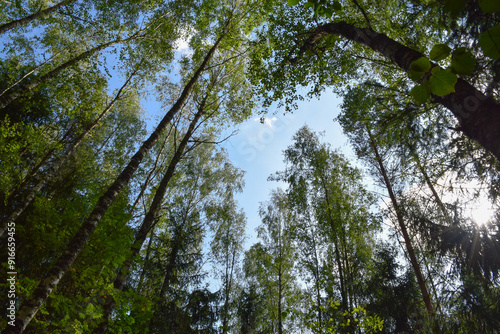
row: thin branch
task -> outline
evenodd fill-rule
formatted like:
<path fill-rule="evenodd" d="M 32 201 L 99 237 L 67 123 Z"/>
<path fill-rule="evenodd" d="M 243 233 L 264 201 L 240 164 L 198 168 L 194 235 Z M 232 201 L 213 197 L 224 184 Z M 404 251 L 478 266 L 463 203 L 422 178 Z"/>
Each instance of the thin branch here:
<path fill-rule="evenodd" d="M 15 86 L 19 84 L 23 80 L 30 75 L 52 60 L 62 52 L 60 50 L 42 63 L 33 68 L 33 69 L 25 74 L 17 81 L 8 87 L 0 93 L 0 96 L 4 95 L 5 93 Z"/>
<path fill-rule="evenodd" d="M 369 28 L 371 29 L 372 28 L 370 22 L 370 21 L 365 11 L 359 4 L 357 0 L 352 0 L 353 3 L 354 1 L 354 3 L 358 8 L 361 12 L 365 19 Z"/>

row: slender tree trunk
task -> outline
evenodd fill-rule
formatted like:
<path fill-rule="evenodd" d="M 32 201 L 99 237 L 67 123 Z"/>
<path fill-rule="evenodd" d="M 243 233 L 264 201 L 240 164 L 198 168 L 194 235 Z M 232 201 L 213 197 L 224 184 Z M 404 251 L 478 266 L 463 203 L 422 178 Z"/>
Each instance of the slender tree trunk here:
<path fill-rule="evenodd" d="M 435 188 L 425 168 L 422 164 L 419 157 L 414 150 L 410 145 L 411 154 L 416 163 L 417 167 L 423 176 L 426 183 L 431 192 L 447 223 L 451 226 L 452 224 L 452 220 L 445 206 Z"/>
<path fill-rule="evenodd" d="M 165 276 L 158 296 L 161 300 L 170 289 L 171 285 L 174 281 L 175 277 L 174 270 L 176 265 L 177 257 L 183 237 L 182 234 L 183 230 L 181 226 L 179 230 L 175 236 L 173 246 L 170 254 L 169 255 L 169 261 L 166 267 Z"/>
<path fill-rule="evenodd" d="M 120 269 L 118 274 L 114 281 L 114 288 L 119 291 L 123 290 L 125 283 L 129 276 L 133 265 L 148 234 L 156 221 L 169 183 L 175 172 L 175 170 L 183 155 L 186 147 L 195 130 L 197 124 L 203 113 L 208 93 L 194 118 L 191 122 L 188 129 L 180 143 L 175 153 L 170 162 L 166 172 L 159 185 L 154 197 L 151 205 L 147 213 L 131 247 L 131 254 Z M 104 333 L 107 329 L 110 316 L 116 305 L 116 301 L 112 298 L 108 298 L 104 306 L 104 311 L 103 320 L 99 326 L 94 330 L 94 333 Z"/>
<path fill-rule="evenodd" d="M 461 78 L 458 78 L 455 88 L 455 92 L 442 97 L 432 95 L 434 101 L 448 108 L 459 122 L 459 129 L 468 137 L 475 140 L 482 146 L 500 160 L 500 112 L 500 105 L 491 97 L 487 97 L 483 93 Z M 413 61 L 423 56 L 421 53 L 403 45 L 383 34 L 378 33 L 369 28 L 359 28 L 345 22 L 323 24 L 311 32 L 310 36 L 299 50 L 300 56 L 308 49 L 313 48 L 317 40 L 325 35 L 339 35 L 354 42 L 365 45 L 375 51 L 380 53 L 403 70 L 408 72 Z M 433 67 L 438 66 L 433 63 Z"/>
<path fill-rule="evenodd" d="M 130 210 L 130 214 L 133 214 L 138 205 L 140 200 L 144 194 L 149 184 L 153 178 L 156 174 L 161 154 L 162 154 L 165 148 L 168 139 L 170 135 L 171 131 L 173 127 L 169 130 L 169 132 L 166 136 L 165 140 L 162 147 L 159 152 L 155 160 L 155 163 L 153 167 L 149 172 L 147 176 L 145 181 L 142 186 L 139 194 L 133 204 L 131 209 Z"/>
<path fill-rule="evenodd" d="M 345 283 L 344 271 L 341 259 L 340 250 L 339 251 L 340 246 L 339 245 L 338 238 L 335 232 L 331 232 L 334 234 L 335 260 L 337 264 L 339 272 L 340 290 L 341 290 L 342 306 L 343 310 L 348 310 L 348 304 L 346 288 Z M 330 219 L 330 224 L 333 229 L 333 221 L 334 220 Z"/>
<path fill-rule="evenodd" d="M 321 298 L 320 289 L 320 280 L 319 263 L 316 244 L 316 240 L 312 234 L 311 236 L 314 252 L 314 264 L 315 266 L 314 271 L 315 283 L 316 295 L 317 311 L 318 323 L 321 327 L 322 323 Z"/>
<path fill-rule="evenodd" d="M 279 252 L 278 274 L 278 334 L 282 334 L 283 333 L 282 326 L 282 296 L 283 292 L 282 271 L 282 251 L 281 246 L 283 245 L 280 245 Z"/>
<path fill-rule="evenodd" d="M 225 275 L 224 290 L 224 302 L 222 316 L 222 334 L 226 334 L 228 330 L 228 306 L 229 302 L 228 283 L 229 285 L 228 278 L 229 271 L 228 268 L 228 261 L 226 261 Z"/>
<path fill-rule="evenodd" d="M 35 13 L 20 19 L 16 20 L 0 25 L 0 34 L 2 34 L 9 30 L 20 26 L 25 25 L 43 16 L 46 16 L 52 13 L 65 6 L 70 4 L 76 0 L 66 0 L 59 3 L 51 7 L 45 8 L 47 9 L 40 10 Z"/>
<path fill-rule="evenodd" d="M 223 319 L 223 333 L 228 333 L 229 327 L 229 311 L 230 295 L 232 287 L 233 274 L 235 263 L 236 256 L 235 255 L 235 251 L 234 249 L 231 255 L 227 255 L 231 257 L 230 265 L 227 260 L 226 265 L 225 294 Z M 229 254 L 229 249 L 228 252 Z"/>
<path fill-rule="evenodd" d="M 344 265 L 344 272 L 346 289 L 346 293 L 349 304 L 350 309 L 353 309 L 353 302 L 352 279 L 352 275 L 350 262 L 348 257 L 348 253 L 346 236 L 346 232 L 344 224 L 342 224 L 341 244 L 343 253 Z"/>
<path fill-rule="evenodd" d="M 233 277 L 236 259 L 236 248 L 232 246 L 232 253 L 229 246 L 227 246 L 226 249 L 225 281 L 224 286 L 225 293 L 225 297 L 223 309 L 223 333 L 228 333 L 229 329 L 229 312 L 230 294 L 232 289 L 233 281 Z M 229 230 L 229 226 L 226 230 L 226 240 L 229 240 L 230 228 Z"/>
<path fill-rule="evenodd" d="M 58 52 L 54 54 L 49 58 L 26 73 L 19 79 L 15 82 L 9 86 L 4 89 L 0 94 L 0 98 L 2 96 L 8 91 L 23 81 L 23 80 L 46 64 L 53 60 L 56 56 L 60 54 L 62 52 Z"/>
<path fill-rule="evenodd" d="M 79 230 L 73 237 L 68 244 L 63 254 L 56 262 L 52 268 L 41 281 L 33 293 L 31 297 L 22 303 L 17 315 L 15 326 L 9 326 L 2 332 L 3 334 L 14 333 L 22 333 L 26 327 L 64 275 L 69 269 L 90 238 L 102 217 L 118 195 L 126 186 L 148 152 L 160 136 L 174 116 L 181 108 L 187 100 L 190 93 L 218 47 L 224 35 L 223 33 L 208 52 L 201 64 L 184 88 L 179 98 L 158 125 L 156 129 L 142 145 L 115 181 L 108 189 L 105 194 L 101 197 L 90 215 Z"/>
<path fill-rule="evenodd" d="M 377 146 L 375 141 L 369 129 L 365 129 L 368 133 L 371 147 L 373 151 L 385 184 L 395 211 L 398 223 L 401 230 L 410 261 L 414 270 L 420 290 L 422 294 L 424 303 L 428 312 L 433 315 L 434 311 L 426 285 L 425 280 L 419 266 L 412 243 L 405 225 L 404 220 L 391 184 Z"/>
<path fill-rule="evenodd" d="M 49 170 L 26 195 L 23 201 L 18 205 L 16 210 L 10 214 L 8 218 L 3 221 L 0 226 L 0 239 L 6 230 L 8 225 L 15 222 L 33 200 L 38 192 L 42 189 L 43 186 L 54 177 L 66 161 L 76 150 L 87 136 L 92 131 L 119 100 L 124 90 L 138 70 L 138 67 L 128 78 L 116 94 L 114 98 L 94 121 L 87 128 L 81 135 L 77 137 L 75 141 Z M 47 155 L 54 153 L 52 149 Z M 48 155 L 42 161 L 48 159 Z M 40 163 L 37 168 L 41 167 Z M 36 170 L 31 173 L 36 173 Z"/>

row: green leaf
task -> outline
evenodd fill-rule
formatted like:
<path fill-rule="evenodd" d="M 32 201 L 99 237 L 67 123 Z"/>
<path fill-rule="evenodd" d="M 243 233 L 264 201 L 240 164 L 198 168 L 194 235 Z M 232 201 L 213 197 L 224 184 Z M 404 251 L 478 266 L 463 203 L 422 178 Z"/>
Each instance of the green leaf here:
<path fill-rule="evenodd" d="M 423 104 L 427 102 L 430 98 L 431 96 L 429 83 L 430 82 L 426 81 L 424 83 L 414 86 L 410 93 L 416 104 Z"/>
<path fill-rule="evenodd" d="M 332 8 L 336 11 L 340 11 L 342 8 L 342 6 L 340 2 L 338 1 L 334 1 L 332 5 Z"/>
<path fill-rule="evenodd" d="M 478 0 L 478 3 L 482 11 L 486 13 L 490 13 L 499 12 L 500 10 L 500 1 L 496 0 Z"/>
<path fill-rule="evenodd" d="M 411 63 L 410 68 L 409 75 L 412 80 L 418 81 L 423 75 L 426 72 L 431 68 L 431 64 L 429 60 L 425 57 L 421 57 Z"/>
<path fill-rule="evenodd" d="M 434 45 L 430 53 L 430 58 L 435 61 L 439 61 L 445 59 L 450 54 L 451 50 L 451 48 L 445 44 L 437 44 L 435 45 Z"/>
<path fill-rule="evenodd" d="M 464 9 L 466 5 L 468 0 L 445 0 L 445 2 L 443 8 L 444 11 L 449 13 L 453 15 L 457 15 L 458 14 Z"/>
<path fill-rule="evenodd" d="M 439 96 L 444 96 L 449 94 L 455 92 L 455 85 L 457 81 L 457 76 L 449 70 L 439 70 L 430 77 L 429 81 L 430 87 L 432 94 Z"/>
<path fill-rule="evenodd" d="M 468 52 L 466 48 L 462 47 L 453 52 L 451 64 L 451 68 L 454 73 L 467 75 L 472 73 L 474 69 L 476 61 L 473 55 L 469 52 Z"/>
<path fill-rule="evenodd" d="M 410 70 L 413 71 L 418 72 L 422 72 L 424 73 L 430 70 L 431 66 L 431 64 L 429 60 L 425 57 L 420 57 L 420 58 L 412 62 L 410 66 Z"/>
<path fill-rule="evenodd" d="M 325 8 L 325 16 L 328 16 L 326 17 L 331 18 L 333 16 L 334 12 L 335 11 L 331 8 Z"/>
<path fill-rule="evenodd" d="M 500 25 L 497 25 L 482 33 L 481 34 L 479 40 L 479 44 L 483 51 L 485 55 L 491 58 L 496 59 L 500 59 Z"/>
<path fill-rule="evenodd" d="M 293 6 L 297 5 L 300 1 L 301 0 L 287 0 L 287 2 L 289 6 Z"/>
<path fill-rule="evenodd" d="M 306 3 L 305 2 L 304 8 L 308 8 L 313 7 L 314 3 L 315 2 L 309 1 Z"/>

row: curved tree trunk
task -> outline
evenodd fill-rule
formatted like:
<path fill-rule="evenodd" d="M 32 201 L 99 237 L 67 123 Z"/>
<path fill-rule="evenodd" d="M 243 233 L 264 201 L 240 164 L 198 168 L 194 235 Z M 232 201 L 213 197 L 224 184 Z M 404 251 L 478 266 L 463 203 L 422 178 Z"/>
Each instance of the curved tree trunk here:
<path fill-rule="evenodd" d="M 483 93 L 459 77 L 455 87 L 455 92 L 442 97 L 433 95 L 434 101 L 448 108 L 459 122 L 459 129 L 468 137 L 475 140 L 483 147 L 494 155 L 500 161 L 500 113 L 500 105 L 495 102 L 493 98 L 485 96 Z M 403 70 L 408 72 L 413 61 L 423 56 L 421 53 L 405 46 L 383 34 L 378 33 L 369 28 L 359 28 L 345 22 L 323 24 L 311 32 L 310 36 L 299 50 L 299 56 L 312 47 L 323 35 L 339 35 L 354 42 L 365 45 L 384 56 Z M 433 67 L 438 66 L 433 63 Z"/>
<path fill-rule="evenodd" d="M 223 33 L 208 52 L 203 61 L 184 88 L 180 97 L 160 122 L 155 130 L 141 146 L 121 173 L 100 199 L 89 216 L 78 231 L 69 242 L 62 256 L 56 262 L 52 268 L 41 281 L 30 298 L 24 301 L 19 309 L 15 323 L 15 326 L 9 326 L 2 332 L 3 334 L 18 333 L 22 333 L 26 327 L 64 275 L 69 269 L 90 238 L 100 220 L 122 190 L 126 187 L 133 175 L 148 152 L 161 135 L 177 112 L 178 112 L 187 100 L 190 93 L 218 47 L 224 35 Z"/>

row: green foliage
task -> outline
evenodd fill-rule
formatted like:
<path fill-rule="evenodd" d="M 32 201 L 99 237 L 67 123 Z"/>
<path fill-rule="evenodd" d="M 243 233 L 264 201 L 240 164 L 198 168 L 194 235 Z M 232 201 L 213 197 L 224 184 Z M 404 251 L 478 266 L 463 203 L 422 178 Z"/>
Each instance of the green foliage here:
<path fill-rule="evenodd" d="M 428 101 L 431 93 L 438 96 L 445 96 L 451 93 L 455 92 L 455 85 L 457 81 L 457 77 L 455 73 L 463 74 L 470 73 L 474 67 L 475 61 L 471 54 L 462 49 L 455 51 L 452 58 L 452 69 L 454 69 L 455 74 L 450 69 L 443 70 L 438 67 L 431 67 L 431 63 L 426 57 L 422 57 L 416 60 L 411 63 L 409 75 L 413 79 L 419 81 L 426 73 L 430 74 L 429 78 L 424 78 L 422 83 L 416 86 L 411 90 L 410 94 L 414 99 L 417 104 L 422 104 Z M 431 58 L 435 60 L 442 60 L 447 58 L 451 49 L 445 45 L 435 45 L 431 52 Z"/>
<path fill-rule="evenodd" d="M 410 66 L 410 71 L 416 73 L 414 74 L 419 74 L 424 75 L 423 74 L 431 69 L 431 64 L 429 60 L 425 57 L 420 57 L 420 58 L 412 62 Z"/>
<path fill-rule="evenodd" d="M 479 7 L 480 7 L 483 12 L 488 13 L 500 12 L 500 3 L 494 0 L 478 0 Z"/>
<path fill-rule="evenodd" d="M 469 75 L 473 73 L 476 62 L 474 57 L 465 47 L 461 47 L 454 50 L 451 60 L 451 69 L 453 73 L 464 75 Z"/>
<path fill-rule="evenodd" d="M 323 324 L 314 321 L 309 325 L 313 333 L 345 333 L 344 328 L 349 328 L 352 330 L 360 330 L 364 333 L 375 333 L 382 332 L 384 326 L 384 322 L 378 315 L 368 315 L 366 309 L 362 306 L 358 306 L 353 309 L 352 312 L 346 311 L 342 313 L 341 319 L 335 319 L 331 318 Z M 330 310 L 336 310 L 340 307 L 340 302 L 330 298 L 328 302 Z M 319 306 L 323 311 L 327 311 L 324 306 Z M 314 308 L 317 306 L 313 303 L 312 307 Z"/>
<path fill-rule="evenodd" d="M 430 76 L 429 82 L 430 88 L 432 93 L 438 96 L 444 96 L 449 94 L 455 92 L 455 85 L 457 81 L 457 76 L 449 70 L 439 70 L 434 73 Z"/>
<path fill-rule="evenodd" d="M 446 59 L 449 55 L 451 51 L 451 49 L 448 45 L 444 44 L 438 44 L 434 45 L 429 55 L 432 60 L 436 61 L 440 61 Z"/>
<path fill-rule="evenodd" d="M 496 25 L 488 30 L 481 33 L 479 40 L 479 45 L 483 51 L 485 55 L 493 59 L 500 59 L 500 25 Z"/>
<path fill-rule="evenodd" d="M 414 100 L 416 104 L 423 104 L 427 102 L 428 102 L 431 97 L 431 91 L 430 86 L 428 81 L 425 81 L 421 84 L 415 85 L 410 92 L 410 94 Z"/>
<path fill-rule="evenodd" d="M 0 219 L 18 209 L 40 180 L 48 179 L 16 221 L 18 293 L 20 303 L 34 291 L 41 278 L 47 273 L 106 189 L 116 179 L 146 135 L 142 105 L 153 86 L 164 109 L 172 105 L 216 38 L 225 37 L 179 113 L 128 185 L 103 216 L 88 243 L 27 328 L 28 333 L 89 333 L 102 321 L 105 303 L 113 298 L 116 302 L 108 333 L 173 333 L 214 332 L 269 333 L 312 329 L 315 333 L 354 332 L 428 332 L 433 324 L 424 313 L 414 275 L 395 260 L 404 258 L 375 239 L 382 221 L 375 197 L 365 188 L 361 171 L 307 128 L 301 128 L 284 154 L 286 169 L 270 177 L 286 184 L 286 190 L 277 190 L 260 208 L 259 242 L 247 249 L 241 270 L 246 218 L 233 197 L 243 186 L 243 172 L 231 164 L 226 153 L 211 144 L 228 127 L 245 120 L 260 107 L 283 105 L 290 111 L 298 100 L 319 96 L 328 88 L 344 95 L 343 112 L 338 118 L 374 179 L 380 181 L 369 140 L 376 139 L 382 160 L 388 165 L 412 236 L 420 242 L 419 261 L 429 264 L 425 280 L 434 283 L 433 299 L 442 306 L 438 323 L 442 332 L 490 332 L 498 327 L 498 223 L 478 230 L 464 223 L 460 199 L 439 205 L 434 197 L 414 189 L 444 184 L 451 169 L 459 180 L 475 180 L 491 189 L 492 198 L 498 195 L 498 164 L 489 154 L 454 130 L 462 126 L 441 108 L 430 103 L 432 96 L 444 97 L 454 92 L 459 75 L 495 99 L 498 95 L 500 46 L 499 4 L 496 0 L 392 1 L 379 2 L 322 0 L 252 1 L 74 1 L 60 10 L 2 35 L 0 100 L 29 88 L 0 111 Z M 159 213 L 136 258 L 131 258 L 131 244 L 190 119 L 206 97 L 206 112 L 173 175 Z M 362 45 L 360 38 L 370 37 L 370 29 L 418 52 L 431 51 L 411 64 L 408 75 L 394 67 L 398 63 Z M 1 24 L 32 14 L 56 2 L 15 0 L 2 2 Z M 71 154 L 65 155 L 112 101 L 114 85 L 134 71 L 135 75 L 111 109 Z M 334 21 L 349 24 L 357 36 L 345 38 L 324 32 L 310 40 L 315 30 Z M 116 272 L 131 261 L 131 273 L 122 292 L 113 287 Z M 179 37 L 187 38 L 192 51 L 177 62 Z M 218 279 L 220 291 L 211 291 L 203 285 Z M 91 54 L 85 52 L 114 41 L 118 43 Z M 64 156 L 65 162 L 53 176 L 49 172 Z M 0 283 L 0 293 L 6 294 L 7 284 Z M 215 269 L 206 271 L 207 260 Z"/>

